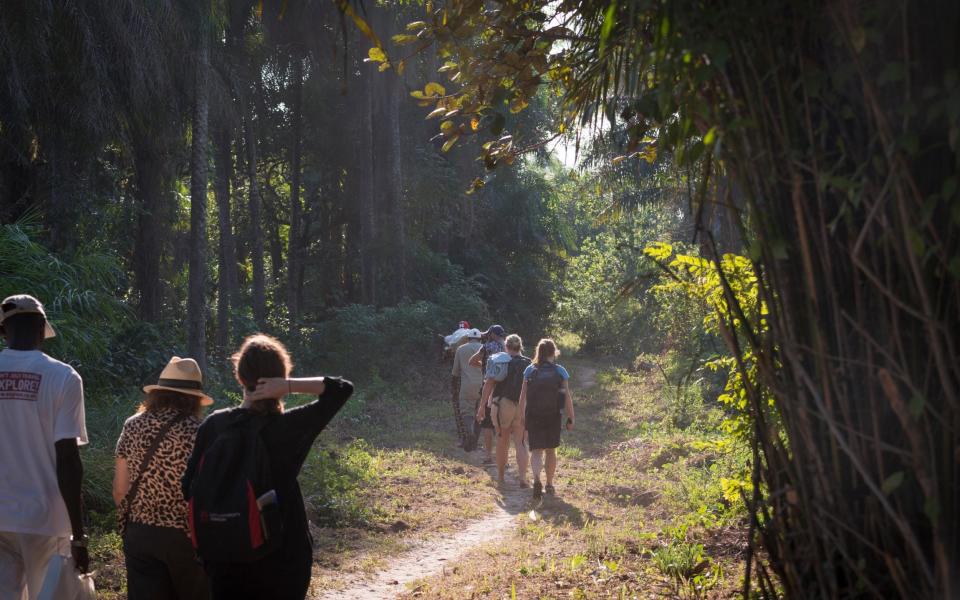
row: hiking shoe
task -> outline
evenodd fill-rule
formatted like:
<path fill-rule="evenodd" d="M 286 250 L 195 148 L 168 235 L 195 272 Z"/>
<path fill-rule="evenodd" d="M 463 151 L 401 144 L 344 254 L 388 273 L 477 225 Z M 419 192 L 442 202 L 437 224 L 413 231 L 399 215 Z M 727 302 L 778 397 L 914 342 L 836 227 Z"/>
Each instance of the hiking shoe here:
<path fill-rule="evenodd" d="M 541 500 L 543 493 L 543 489 L 542 484 L 539 480 L 535 480 L 533 487 L 533 500 Z"/>
<path fill-rule="evenodd" d="M 549 484 L 545 486 L 545 492 L 550 495 L 555 495 L 555 488 L 553 485 Z"/>

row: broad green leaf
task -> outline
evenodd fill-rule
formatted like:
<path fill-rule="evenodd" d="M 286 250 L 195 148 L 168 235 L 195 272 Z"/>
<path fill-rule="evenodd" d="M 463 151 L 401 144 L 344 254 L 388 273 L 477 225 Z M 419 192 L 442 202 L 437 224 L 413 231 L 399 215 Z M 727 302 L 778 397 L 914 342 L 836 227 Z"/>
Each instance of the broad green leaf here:
<path fill-rule="evenodd" d="M 393 43 L 400 45 L 404 45 L 412 43 L 417 41 L 417 36 L 408 34 L 398 34 L 391 37 Z"/>
<path fill-rule="evenodd" d="M 427 23 L 423 21 L 415 21 L 407 24 L 406 29 L 409 31 L 415 31 L 426 28 Z"/>
<path fill-rule="evenodd" d="M 370 61 L 379 62 L 383 62 L 387 60 L 387 57 L 385 53 L 381 48 L 377 47 L 371 47 L 368 51 L 368 57 Z"/>

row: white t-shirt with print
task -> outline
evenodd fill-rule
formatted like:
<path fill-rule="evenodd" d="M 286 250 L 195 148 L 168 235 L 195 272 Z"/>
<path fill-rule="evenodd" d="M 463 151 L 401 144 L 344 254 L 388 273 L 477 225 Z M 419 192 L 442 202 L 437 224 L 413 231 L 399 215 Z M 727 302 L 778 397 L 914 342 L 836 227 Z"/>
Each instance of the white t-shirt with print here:
<path fill-rule="evenodd" d="M 82 380 L 73 368 L 38 351 L 21 351 L 6 349 L 0 352 L 0 531 L 66 537 L 72 532 L 69 517 L 57 483 L 55 441 L 76 438 L 79 444 L 87 443 L 84 409 Z"/>

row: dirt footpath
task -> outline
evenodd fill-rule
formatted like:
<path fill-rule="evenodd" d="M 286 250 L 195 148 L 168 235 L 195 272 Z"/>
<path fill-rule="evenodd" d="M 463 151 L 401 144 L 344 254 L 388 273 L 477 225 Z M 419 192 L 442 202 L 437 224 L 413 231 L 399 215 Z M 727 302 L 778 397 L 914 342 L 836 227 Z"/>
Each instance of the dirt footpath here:
<path fill-rule="evenodd" d="M 517 516 L 526 509 L 530 499 L 530 488 L 520 490 L 509 473 L 500 500 L 491 506 L 489 516 L 465 525 L 460 532 L 420 542 L 411 549 L 391 560 L 389 567 L 370 576 L 358 576 L 348 581 L 346 588 L 328 591 L 315 596 L 315 600 L 366 600 L 382 598 L 392 598 L 405 591 L 407 584 L 443 571 L 449 565 L 455 564 L 458 558 L 480 545 L 497 540 L 511 531 Z M 489 471 L 494 478 L 496 469 L 492 467 Z"/>

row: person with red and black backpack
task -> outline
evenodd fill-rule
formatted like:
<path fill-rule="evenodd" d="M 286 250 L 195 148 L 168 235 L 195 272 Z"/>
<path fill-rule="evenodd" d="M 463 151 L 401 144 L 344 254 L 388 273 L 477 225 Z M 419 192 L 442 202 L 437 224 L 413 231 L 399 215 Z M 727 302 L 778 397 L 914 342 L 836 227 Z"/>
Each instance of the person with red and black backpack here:
<path fill-rule="evenodd" d="M 334 377 L 290 378 L 291 360 L 283 344 L 271 337 L 259 333 L 247 338 L 233 359 L 235 376 L 245 392 L 242 406 L 213 412 L 200 426 L 192 455 L 181 483 L 188 502 L 192 540 L 210 578 L 213 599 L 239 600 L 303 600 L 310 584 L 313 548 L 300 487 L 296 480 L 316 438 L 353 393 L 353 383 Z M 282 398 L 290 393 L 317 394 L 317 401 L 285 411 Z"/>

